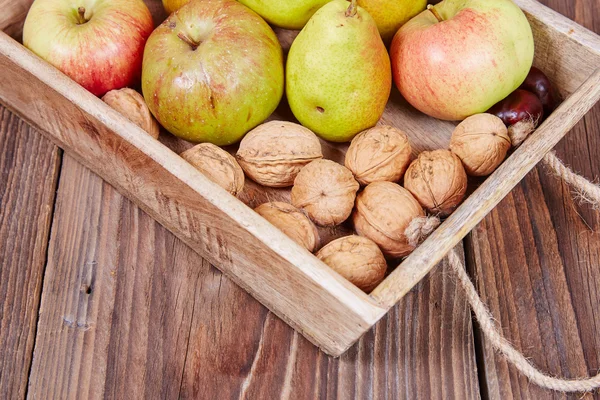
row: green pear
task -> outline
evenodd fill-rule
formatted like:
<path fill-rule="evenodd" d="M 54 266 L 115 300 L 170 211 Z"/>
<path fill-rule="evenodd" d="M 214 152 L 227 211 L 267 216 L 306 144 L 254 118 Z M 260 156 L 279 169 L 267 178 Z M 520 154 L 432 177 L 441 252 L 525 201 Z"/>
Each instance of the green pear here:
<path fill-rule="evenodd" d="M 290 48 L 287 62 L 286 83 L 287 98 L 292 112 L 299 121 L 324 139 L 336 142 L 345 142 L 350 140 L 358 133 L 375 125 L 383 113 L 391 90 L 391 70 L 389 56 L 380 36 L 375 22 L 365 10 L 356 5 L 356 1 L 333 0 L 317 11 L 297 37 Z"/>
<path fill-rule="evenodd" d="M 265 19 L 268 23 L 282 28 L 298 30 L 303 28 L 307 22 L 316 11 L 330 0 L 237 0 L 241 3 L 247 6 Z"/>

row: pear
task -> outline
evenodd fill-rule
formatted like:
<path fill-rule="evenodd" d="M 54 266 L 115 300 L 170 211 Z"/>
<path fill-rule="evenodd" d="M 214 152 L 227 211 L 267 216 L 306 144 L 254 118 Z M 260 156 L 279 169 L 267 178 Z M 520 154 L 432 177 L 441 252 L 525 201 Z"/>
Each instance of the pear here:
<path fill-rule="evenodd" d="M 302 29 L 310 18 L 318 9 L 331 0 L 237 0 L 241 3 L 245 5 L 254 11 L 266 20 L 270 24 L 283 28 L 297 30 Z"/>
<path fill-rule="evenodd" d="M 371 15 L 375 21 L 382 37 L 385 42 L 389 43 L 394 35 L 402 25 L 421 12 L 425 10 L 427 4 L 427 0 L 358 0 L 358 5 L 365 9 Z"/>
<path fill-rule="evenodd" d="M 391 90 L 391 70 L 389 56 L 380 36 L 376 24 L 370 15 L 353 1 L 333 0 L 317 11 L 296 38 L 290 49 L 287 62 L 286 87 L 288 102 L 293 113 L 299 122 L 326 140 L 337 142 L 345 142 L 350 140 L 358 133 L 375 125 L 383 113 Z"/>

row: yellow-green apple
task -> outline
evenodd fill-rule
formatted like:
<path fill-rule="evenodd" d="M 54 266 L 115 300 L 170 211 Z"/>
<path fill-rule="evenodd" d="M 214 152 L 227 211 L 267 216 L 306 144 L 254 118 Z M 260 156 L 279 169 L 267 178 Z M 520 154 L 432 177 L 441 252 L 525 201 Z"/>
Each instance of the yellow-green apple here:
<path fill-rule="evenodd" d="M 471 115 L 484 112 L 518 88 L 525 79 L 533 62 L 534 46 L 531 28 L 523 12 L 510 0 L 445 0 L 421 13 L 404 25 L 395 35 L 391 47 L 391 58 L 394 81 L 402 94 L 415 108 L 431 116 L 446 120 L 461 120 Z"/>
<path fill-rule="evenodd" d="M 170 14 L 182 7 L 182 6 L 186 4 L 191 0 L 162 0 L 163 5 L 167 13 Z"/>
<path fill-rule="evenodd" d="M 49 62 L 95 95 L 100 96 L 111 90 L 137 84 L 140 77 L 144 46 L 154 27 L 151 14 L 142 0 L 35 0 L 30 8 L 25 22 L 23 34 L 23 44 L 39 56 Z"/>
<path fill-rule="evenodd" d="M 145 49 L 142 76 L 142 90 L 146 101 L 152 113 L 165 128 L 177 136 L 193 142 L 210 142 L 217 145 L 225 145 L 237 142 L 247 132 L 265 120 L 276 108 L 283 94 L 284 80 L 282 49 L 274 32 L 264 20 L 250 9 L 234 0 L 201 0 L 188 3 L 174 13 L 151 34 Z"/>
<path fill-rule="evenodd" d="M 303 28 L 307 22 L 316 11 L 331 0 L 237 0 L 256 12 L 271 24 L 282 28 L 299 30 Z M 167 1 L 175 1 L 173 0 L 164 0 Z"/>

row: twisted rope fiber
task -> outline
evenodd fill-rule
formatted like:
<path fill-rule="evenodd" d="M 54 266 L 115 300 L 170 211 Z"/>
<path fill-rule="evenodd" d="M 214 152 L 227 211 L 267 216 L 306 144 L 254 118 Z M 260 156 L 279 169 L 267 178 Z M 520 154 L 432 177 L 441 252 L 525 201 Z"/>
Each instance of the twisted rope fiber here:
<path fill-rule="evenodd" d="M 512 365 L 532 382 L 542 387 L 556 391 L 567 392 L 589 392 L 600 387 L 600 374 L 590 378 L 580 379 L 562 379 L 553 377 L 545 374 L 540 371 L 528 361 L 525 356 L 513 347 L 508 340 L 503 337 L 499 329 L 495 323 L 491 313 L 479 296 L 465 269 L 463 264 L 456 250 L 452 249 L 448 255 L 449 263 L 458 280 L 479 323 L 481 330 L 486 338 L 496 350 L 500 352 Z"/>
<path fill-rule="evenodd" d="M 532 382 L 544 388 L 562 392 L 590 392 L 600 387 L 600 374 L 590 378 L 578 379 L 561 379 L 544 374 L 529 362 L 524 355 L 514 348 L 508 340 L 503 337 L 499 327 L 495 323 L 491 313 L 478 294 L 466 271 L 464 266 L 456 250 L 452 249 L 448 256 L 449 263 L 456 276 L 479 323 L 481 331 L 494 348 L 498 351 L 516 368 Z M 556 156 L 554 152 L 550 152 L 544 157 L 543 162 L 553 173 L 574 189 L 580 199 L 590 204 L 595 208 L 600 208 L 600 187 L 575 173 L 569 168 Z"/>
<path fill-rule="evenodd" d="M 591 182 L 579 175 L 575 173 L 568 167 L 556 156 L 554 152 L 549 152 L 543 159 L 543 164 L 551 170 L 558 177 L 568 184 L 577 194 L 577 198 L 588 203 L 595 209 L 600 209 L 600 186 Z"/>

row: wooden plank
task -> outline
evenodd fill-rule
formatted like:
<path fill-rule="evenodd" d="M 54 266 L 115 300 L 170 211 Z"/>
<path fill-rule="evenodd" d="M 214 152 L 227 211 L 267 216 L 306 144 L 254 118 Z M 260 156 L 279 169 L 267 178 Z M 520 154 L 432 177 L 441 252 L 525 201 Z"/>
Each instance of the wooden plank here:
<path fill-rule="evenodd" d="M 199 278 L 209 270 L 208 264 L 195 253 L 98 177 L 69 157 L 65 155 L 57 198 L 55 220 L 51 234 L 37 336 L 28 394 L 31 399 L 63 398 L 88 399 L 105 397 L 120 398 L 126 394 L 132 398 L 175 398 L 179 390 L 196 295 L 211 288 L 205 288 Z"/>
<path fill-rule="evenodd" d="M 34 343 L 42 279 L 46 258 L 46 248 L 52 219 L 54 196 L 60 166 L 60 152 L 57 148 L 0 105 L 0 355 L 0 399 L 20 399 L 25 397 L 28 376 Z"/>
<path fill-rule="evenodd" d="M 193 167 L 158 141 L 150 140 L 141 129 L 53 68 L 0 32 L 0 68 L 4 69 L 0 84 L 0 101 L 8 104 L 44 132 L 58 145 L 75 155 L 79 161 L 92 169 L 188 244 L 303 334 L 330 354 L 340 355 L 381 317 L 387 310 L 290 239 L 237 199 L 206 178 Z"/>
<path fill-rule="evenodd" d="M 338 399 L 416 399 L 449 398 L 472 399 L 479 398 L 479 391 L 469 308 L 448 273 L 446 267 L 441 267 L 429 276 L 411 292 L 339 360 L 326 356 L 263 308 L 248 302 L 249 297 L 226 280 L 215 277 L 213 285 L 219 287 L 218 291 L 203 293 L 196 306 L 180 396 L 184 398 L 307 399 L 325 398 Z"/>
<path fill-rule="evenodd" d="M 29 389 L 30 398 L 119 398 L 126 392 L 133 398 L 269 398 L 312 399 L 319 396 L 342 399 L 359 398 L 478 398 L 479 394 L 470 311 L 444 267 L 429 276 L 346 354 L 340 360 L 328 357 L 262 306 L 233 282 L 222 275 L 190 249 L 96 176 L 67 156 L 62 169 L 43 292 L 40 320 Z"/>
<path fill-rule="evenodd" d="M 577 378 L 595 375 L 600 368 L 600 271 L 598 263 L 600 259 L 600 214 L 589 207 L 572 201 L 570 189 L 540 167 L 529 175 L 482 223 L 468 238 L 467 245 L 471 268 L 479 290 L 508 339 L 540 368 L 551 375 Z M 581 399 L 582 394 L 564 395 L 544 390 L 528 382 L 491 349 L 485 339 L 480 338 L 477 343 L 481 354 L 482 388 L 490 399 L 523 398 L 560 398 Z M 596 106 L 557 147 L 558 156 L 587 178 L 600 177 L 600 106 Z M 590 28 L 600 33 L 597 4 L 594 0 L 567 2 L 556 0 L 546 0 L 545 3 Z M 598 392 L 593 396 L 587 394 L 584 398 L 600 398 Z"/>

